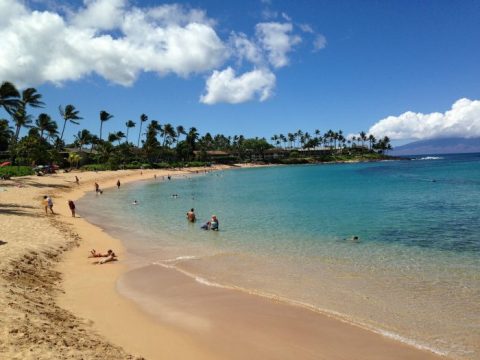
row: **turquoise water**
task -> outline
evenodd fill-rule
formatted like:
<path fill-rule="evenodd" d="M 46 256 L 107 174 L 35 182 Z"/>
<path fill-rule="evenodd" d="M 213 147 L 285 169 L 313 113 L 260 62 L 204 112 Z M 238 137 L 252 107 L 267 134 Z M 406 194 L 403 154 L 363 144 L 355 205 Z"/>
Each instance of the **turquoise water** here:
<path fill-rule="evenodd" d="M 179 269 L 207 285 L 231 287 L 266 296 L 270 296 L 332 314 L 359 325 L 412 344 L 461 359 L 480 359 L 480 154 L 420 157 L 416 160 L 353 164 L 338 164 L 242 169 L 194 175 L 190 177 L 174 177 L 172 181 L 152 180 L 105 191 L 102 196 L 88 195 L 78 203 L 79 212 L 92 222 L 100 224 L 114 235 L 123 238 L 137 265 L 153 263 Z M 220 232 L 202 231 L 199 226 L 216 213 L 220 221 Z M 186 222 L 185 214 L 191 207 L 195 208 L 199 221 L 193 225 Z M 352 241 L 352 236 L 359 236 L 359 241 Z M 140 205 L 131 205 L 136 199 Z"/>

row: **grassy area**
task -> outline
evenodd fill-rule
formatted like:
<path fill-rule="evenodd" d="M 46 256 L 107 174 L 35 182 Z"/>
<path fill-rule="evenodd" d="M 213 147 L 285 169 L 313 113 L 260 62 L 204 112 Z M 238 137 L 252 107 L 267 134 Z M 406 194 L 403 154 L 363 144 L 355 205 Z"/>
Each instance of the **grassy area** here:
<path fill-rule="evenodd" d="M 0 167 L 0 178 L 10 177 L 14 177 L 31 175 L 35 174 L 31 167 L 27 166 L 6 166 L 4 167 Z"/>

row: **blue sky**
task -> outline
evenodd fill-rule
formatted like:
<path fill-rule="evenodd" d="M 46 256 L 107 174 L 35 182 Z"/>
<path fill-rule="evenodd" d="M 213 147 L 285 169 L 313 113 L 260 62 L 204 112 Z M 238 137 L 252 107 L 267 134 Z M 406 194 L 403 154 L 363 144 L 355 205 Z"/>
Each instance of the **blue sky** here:
<path fill-rule="evenodd" d="M 378 136 L 389 135 L 399 143 L 416 139 L 451 135 L 480 137 L 480 1 L 268 1 L 252 0 L 227 2 L 218 0 L 178 2 L 105 0 L 60 2 L 36 0 L 23 3 L 16 0 L 0 0 L 0 38 L 15 37 L 0 49 L 0 81 L 12 81 L 20 86 L 35 86 L 43 95 L 47 106 L 43 110 L 58 119 L 58 105 L 74 104 L 84 118 L 80 126 L 67 125 L 66 140 L 85 127 L 98 133 L 100 109 L 115 115 L 104 127 L 104 133 L 124 129 L 124 124 L 129 118 L 137 122 L 141 112 L 160 122 L 195 127 L 202 133 L 206 132 L 268 137 L 301 129 L 305 131 L 341 129 L 347 134 L 372 129 Z M 176 43 L 162 44 L 181 48 L 177 59 L 173 55 L 162 65 L 162 49 L 146 60 L 149 47 L 158 46 L 160 38 L 148 39 L 149 31 L 143 34 L 140 21 L 131 26 L 135 39 L 127 44 L 142 47 L 137 59 L 133 50 L 110 43 L 80 46 L 81 42 L 110 33 L 113 40 L 128 37 L 123 30 L 126 23 L 109 23 L 118 17 L 137 12 L 144 14 L 155 8 L 166 10 L 165 4 L 170 4 L 168 15 L 157 15 L 154 29 L 187 28 L 193 23 L 201 23 L 203 28 Z M 64 62 L 55 62 L 59 57 L 51 43 L 71 42 L 77 32 L 84 34 L 73 44 L 74 54 Z M 33 10 L 58 16 L 63 22 L 47 31 L 42 27 L 43 22 L 31 14 Z M 35 25 L 33 44 L 20 34 L 12 19 Z M 249 56 L 233 42 L 241 38 L 257 50 L 256 57 Z M 10 54 L 20 51 L 32 58 L 19 61 Z M 204 48 L 202 42 L 215 43 L 214 47 Z M 46 29 L 53 21 L 45 18 Z M 123 51 L 129 54 L 121 62 Z M 83 60 L 77 65 L 78 53 Z"/>

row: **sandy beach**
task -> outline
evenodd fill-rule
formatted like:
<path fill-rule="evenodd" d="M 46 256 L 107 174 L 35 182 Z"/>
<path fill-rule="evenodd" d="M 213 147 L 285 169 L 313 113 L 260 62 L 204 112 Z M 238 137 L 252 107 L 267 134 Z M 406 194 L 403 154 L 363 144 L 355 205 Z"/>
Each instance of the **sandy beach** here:
<path fill-rule="evenodd" d="M 89 172 L 58 174 L 42 177 L 26 177 L 0 182 L 0 313 L 1 319 L 0 358 L 11 359 L 240 359 L 248 358 L 259 359 L 432 359 L 443 358 L 310 310 L 233 290 L 205 286 L 174 270 L 128 269 L 123 260 L 128 256 L 121 242 L 81 218 L 82 209 L 76 209 L 80 217 L 72 218 L 67 203 L 69 199 L 76 200 L 88 191 L 93 191 L 96 180 L 104 191 L 106 197 L 119 178 L 122 183 L 153 179 L 154 173 L 158 176 L 187 174 L 195 169 L 185 170 L 130 170 L 111 172 Z M 92 248 L 103 251 L 114 249 L 120 261 L 102 265 L 92 265 L 94 260 L 87 257 Z M 40 201 L 44 195 L 52 195 L 56 215 L 46 215 Z M 117 287 L 128 283 L 136 303 L 119 294 Z M 153 295 L 159 302 L 142 302 L 142 295 Z M 74 175 L 80 177 L 80 185 L 75 184 Z"/>

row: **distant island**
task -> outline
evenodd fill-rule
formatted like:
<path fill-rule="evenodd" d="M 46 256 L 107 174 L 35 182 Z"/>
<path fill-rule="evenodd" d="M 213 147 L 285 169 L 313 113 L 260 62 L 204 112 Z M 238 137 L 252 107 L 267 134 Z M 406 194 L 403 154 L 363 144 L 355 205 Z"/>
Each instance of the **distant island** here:
<path fill-rule="evenodd" d="M 474 138 L 442 138 L 417 141 L 396 147 L 391 152 L 391 154 L 396 156 L 409 155 L 447 154 L 462 153 L 475 153 L 480 152 L 480 137 Z"/>

